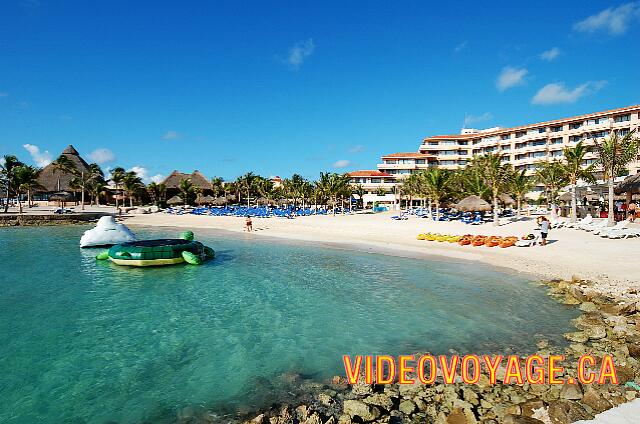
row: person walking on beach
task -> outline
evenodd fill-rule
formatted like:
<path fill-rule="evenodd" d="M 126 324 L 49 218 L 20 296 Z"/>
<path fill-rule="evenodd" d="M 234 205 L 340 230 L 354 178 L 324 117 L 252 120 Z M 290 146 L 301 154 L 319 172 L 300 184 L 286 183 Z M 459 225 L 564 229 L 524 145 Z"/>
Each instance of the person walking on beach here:
<path fill-rule="evenodd" d="M 540 222 L 539 222 L 541 233 L 541 237 L 542 239 L 540 245 L 542 246 L 546 246 L 548 233 L 550 229 L 550 222 L 546 217 L 542 216 L 539 218 Z"/>
<path fill-rule="evenodd" d="M 627 210 L 627 212 L 628 218 L 630 222 L 634 222 L 636 217 L 636 202 L 632 200 L 629 204 Z"/>
<path fill-rule="evenodd" d="M 247 232 L 252 232 L 252 220 L 250 216 L 248 214 L 245 221 L 245 224 Z"/>

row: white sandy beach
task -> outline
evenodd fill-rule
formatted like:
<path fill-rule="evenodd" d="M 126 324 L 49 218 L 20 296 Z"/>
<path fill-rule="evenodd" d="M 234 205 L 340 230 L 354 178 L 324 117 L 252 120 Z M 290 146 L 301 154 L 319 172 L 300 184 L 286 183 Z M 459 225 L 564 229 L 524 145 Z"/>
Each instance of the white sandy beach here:
<path fill-rule="evenodd" d="M 497 248 L 462 246 L 456 244 L 417 240 L 415 236 L 426 231 L 453 234 L 515 235 L 520 236 L 534 232 L 535 224 L 532 218 L 495 227 L 490 223 L 474 226 L 456 222 L 436 222 L 426 219 L 414 218 L 404 221 L 390 220 L 391 213 L 300 217 L 292 220 L 279 218 L 260 219 L 254 218 L 254 233 L 245 233 L 243 218 L 187 215 L 171 215 L 159 213 L 131 217 L 126 219 L 126 225 L 168 226 L 193 229 L 204 228 L 223 230 L 241 233 L 243 237 L 261 237 L 265 236 L 324 243 L 380 253 L 414 256 L 433 255 L 485 262 L 493 265 L 550 278 L 570 279 L 574 276 L 595 282 L 594 288 L 601 292 L 635 297 L 640 289 L 640 269 L 636 258 L 640 257 L 640 238 L 620 239 L 606 239 L 581 230 L 560 228 L 550 232 L 548 245 L 525 248 Z"/>

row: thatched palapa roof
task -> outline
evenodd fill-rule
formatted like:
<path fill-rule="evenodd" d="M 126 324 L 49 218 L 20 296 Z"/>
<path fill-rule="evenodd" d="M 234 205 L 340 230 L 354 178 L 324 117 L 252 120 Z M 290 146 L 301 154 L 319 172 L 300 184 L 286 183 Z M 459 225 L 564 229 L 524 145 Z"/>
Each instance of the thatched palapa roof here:
<path fill-rule="evenodd" d="M 43 192 L 48 192 L 67 191 L 72 190 L 68 183 L 74 178 L 74 175 L 67 173 L 62 173 L 56 169 L 53 164 L 49 164 L 42 169 L 38 177 L 38 183 L 44 187 Z M 69 158 L 71 162 L 73 162 L 78 172 L 89 172 L 89 166 L 86 161 L 84 161 L 75 148 L 71 144 L 60 154 Z M 58 180 L 59 178 L 60 184 L 58 188 Z"/>
<path fill-rule="evenodd" d="M 635 194 L 640 193 L 640 173 L 636 173 L 638 174 L 628 176 L 614 188 L 615 194 L 627 193 L 628 192 Z"/>
<path fill-rule="evenodd" d="M 179 185 L 182 180 L 190 179 L 193 185 L 202 190 L 210 190 L 213 188 L 211 183 L 207 177 L 197 170 L 194 171 L 190 174 L 183 173 L 176 170 L 174 170 L 163 182 L 167 189 L 179 189 Z"/>
<path fill-rule="evenodd" d="M 179 205 L 184 204 L 184 203 L 183 199 L 179 196 L 174 196 L 167 200 L 167 204 L 172 205 Z"/>
<path fill-rule="evenodd" d="M 209 195 L 203 196 L 201 195 L 197 197 L 195 201 L 196 203 L 201 205 L 206 204 L 211 204 L 215 199 L 215 198 Z"/>
<path fill-rule="evenodd" d="M 466 197 L 456 204 L 455 207 L 458 210 L 466 212 L 469 211 L 487 211 L 491 210 L 491 205 L 487 202 L 478 196 L 474 195 L 469 195 L 471 196 Z"/>

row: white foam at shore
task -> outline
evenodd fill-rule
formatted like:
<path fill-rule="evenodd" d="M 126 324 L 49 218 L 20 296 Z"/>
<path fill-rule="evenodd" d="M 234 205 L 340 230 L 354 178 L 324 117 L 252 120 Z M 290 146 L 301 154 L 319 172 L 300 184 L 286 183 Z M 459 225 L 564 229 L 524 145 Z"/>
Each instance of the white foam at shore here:
<path fill-rule="evenodd" d="M 592 420 L 584 420 L 578 421 L 574 424 L 637 424 L 640 420 L 640 399 L 636 399 L 631 402 L 625 403 L 599 414 Z"/>

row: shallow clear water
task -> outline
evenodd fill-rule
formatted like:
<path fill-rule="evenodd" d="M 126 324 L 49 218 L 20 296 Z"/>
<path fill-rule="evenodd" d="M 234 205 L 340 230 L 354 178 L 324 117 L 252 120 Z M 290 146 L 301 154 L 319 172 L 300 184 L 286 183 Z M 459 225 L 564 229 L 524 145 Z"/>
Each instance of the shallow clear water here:
<path fill-rule="evenodd" d="M 477 264 L 419 260 L 268 241 L 200 232 L 197 238 L 217 250 L 216 259 L 201 266 L 181 265 L 148 269 L 127 268 L 93 260 L 96 250 L 79 250 L 77 241 L 86 226 L 0 229 L 0 423 L 66 422 L 85 423 L 160 421 L 171 420 L 182 407 L 196 404 L 219 410 L 263 406 L 270 381 L 286 373 L 300 373 L 319 379 L 342 373 L 341 354 L 396 354 L 426 351 L 445 354 L 449 349 L 478 353 L 509 349 L 532 350 L 535 334 L 541 333 L 559 342 L 576 312 L 545 297 L 543 288 L 533 286 L 526 278 Z M 176 237 L 180 230 L 139 230 L 142 237 Z"/>

